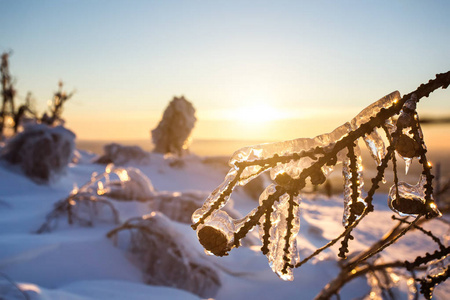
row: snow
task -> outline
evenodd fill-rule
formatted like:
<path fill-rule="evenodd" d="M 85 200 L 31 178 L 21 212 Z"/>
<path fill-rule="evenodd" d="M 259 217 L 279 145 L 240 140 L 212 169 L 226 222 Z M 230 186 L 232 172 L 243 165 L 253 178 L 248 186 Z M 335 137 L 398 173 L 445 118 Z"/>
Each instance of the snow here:
<path fill-rule="evenodd" d="M 96 158 L 90 153 L 79 151 L 78 163 L 70 164 L 65 174 L 49 185 L 40 185 L 0 164 L 0 299 L 25 299 L 5 276 L 9 278 L 31 299 L 67 299 L 71 300 L 106 299 L 201 299 L 197 295 L 168 286 L 154 286 L 146 284 L 139 264 L 126 247 L 119 247 L 105 235 L 118 225 L 106 219 L 96 221 L 93 227 L 83 227 L 78 224 L 69 225 L 65 216 L 60 217 L 56 228 L 49 233 L 35 234 L 56 202 L 67 197 L 75 185 L 80 187 L 90 180 L 93 172 L 100 174 L 105 171 L 105 165 L 90 163 Z M 266 257 L 260 252 L 260 246 L 242 246 L 223 257 L 207 256 L 197 239 L 196 232 L 187 224 L 169 220 L 172 229 L 176 230 L 189 256 L 208 263 L 219 274 L 221 285 L 215 299 L 312 299 L 331 280 L 338 274 L 337 256 L 339 245 L 333 246 L 300 268 L 292 270 L 296 280 L 289 282 L 282 281 L 268 266 Z M 223 169 L 202 162 L 202 158 L 194 155 L 183 157 L 183 166 L 171 167 L 170 161 L 159 154 L 152 153 L 148 163 L 143 165 L 133 162 L 120 167 L 137 169 L 150 180 L 156 192 L 166 196 L 176 192 L 206 195 L 217 187 L 224 177 Z M 307 256 L 343 231 L 342 221 L 343 197 L 330 198 L 308 195 L 300 195 L 302 199 L 300 206 L 300 230 L 296 239 L 301 259 Z M 394 223 L 390 218 L 392 213 L 387 204 L 387 195 L 380 194 L 374 198 L 375 211 L 367 216 L 354 231 L 355 240 L 350 242 L 350 251 L 362 250 L 383 235 Z M 387 248 L 383 257 L 385 261 L 412 259 L 436 248 L 427 236 L 412 231 L 391 247 Z M 122 201 L 110 198 L 119 213 L 120 222 L 151 213 L 151 203 L 140 201 Z M 350 299 L 367 295 L 370 289 L 365 278 L 360 278 L 351 282 L 341 292 L 341 299 Z M 243 191 L 238 190 L 233 193 L 234 210 L 245 216 L 258 204 Z M 439 221 L 429 221 L 424 228 L 443 236 L 447 231 Z M 444 283 L 435 290 L 435 299 L 445 299 L 450 292 L 450 284 Z M 403 288 L 402 299 L 408 299 Z M 256 236 L 257 230 L 250 233 Z"/>

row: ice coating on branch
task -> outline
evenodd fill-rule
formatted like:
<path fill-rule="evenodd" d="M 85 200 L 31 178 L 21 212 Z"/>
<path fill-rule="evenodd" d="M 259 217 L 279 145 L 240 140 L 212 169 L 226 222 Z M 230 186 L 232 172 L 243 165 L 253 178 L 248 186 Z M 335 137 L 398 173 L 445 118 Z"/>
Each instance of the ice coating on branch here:
<path fill-rule="evenodd" d="M 416 110 L 417 97 L 414 93 L 409 100 L 406 101 L 399 115 L 397 122 L 397 128 L 402 131 L 399 136 L 395 140 L 396 146 L 395 147 L 396 152 L 405 162 L 405 174 L 407 174 L 413 158 L 420 156 L 420 149 L 421 145 L 416 141 L 416 137 L 422 139 L 423 135 L 419 125 Z"/>
<path fill-rule="evenodd" d="M 97 195 L 105 195 L 113 198 L 127 200 L 140 200 L 144 201 L 150 199 L 155 196 L 156 192 L 149 178 L 138 169 L 131 167 L 124 168 L 120 167 L 116 167 L 112 165 L 108 173 L 105 174 L 105 184 L 99 184 L 103 182 L 98 180 Z M 109 174 L 113 173 L 116 174 L 119 180 L 111 180 Z"/>
<path fill-rule="evenodd" d="M 396 146 L 395 144 L 396 153 L 404 160 L 405 164 L 405 174 L 407 174 L 410 166 L 412 162 L 413 158 L 420 156 L 420 144 L 415 140 L 414 135 L 411 128 L 404 128 L 401 133 L 396 140 Z"/>
<path fill-rule="evenodd" d="M 362 176 L 363 171 L 362 160 L 360 150 L 357 144 L 354 148 L 354 153 L 356 162 L 356 179 L 353 178 L 354 175 L 350 166 L 351 164 L 350 158 L 348 156 L 343 162 L 343 169 L 342 169 L 344 180 L 344 192 L 343 190 L 344 198 L 343 226 L 349 225 L 349 219 L 351 215 L 351 207 L 354 206 L 356 211 L 355 215 L 356 217 L 355 221 L 361 217 L 363 210 L 367 205 L 361 195 L 364 182 Z M 353 182 L 355 179 L 357 198 L 356 203 L 353 203 L 354 192 L 353 187 Z"/>
<path fill-rule="evenodd" d="M 435 276 L 443 275 L 446 270 L 449 266 L 450 262 L 450 255 L 446 255 L 446 256 L 438 260 L 431 262 L 427 269 L 427 275 L 430 276 L 434 277 Z"/>
<path fill-rule="evenodd" d="M 427 181 L 426 177 L 422 174 L 419 181 L 416 185 L 411 185 L 405 182 L 398 182 L 398 193 L 395 185 L 392 186 L 389 192 L 388 203 L 389 207 L 395 212 L 401 216 L 404 217 L 408 216 L 417 217 L 417 215 L 427 213 L 430 208 L 435 216 L 441 215 L 434 202 L 429 203 L 429 208 L 426 207 L 425 190 L 425 185 Z"/>
<path fill-rule="evenodd" d="M 417 101 L 417 97 L 414 93 L 408 100 L 406 100 L 399 115 L 397 122 L 397 126 L 400 128 L 404 128 L 411 127 L 415 122 L 416 111 Z"/>
<path fill-rule="evenodd" d="M 381 300 L 386 299 L 385 296 L 387 292 L 391 295 L 392 299 L 398 299 L 400 296 L 397 289 L 398 289 L 399 283 L 401 277 L 395 273 L 389 268 L 385 268 L 387 269 L 378 270 L 366 273 L 367 282 L 371 289 L 368 297 L 363 298 L 369 300 Z"/>
<path fill-rule="evenodd" d="M 384 142 L 382 138 L 376 129 L 374 129 L 370 134 L 366 134 L 364 138 L 366 145 L 370 151 L 371 156 L 374 158 L 378 165 L 382 164 L 381 163 L 381 160 L 385 157 L 386 153 L 386 150 Z"/>
<path fill-rule="evenodd" d="M 300 211 L 299 206 L 301 200 L 299 196 L 295 196 L 291 199 L 289 194 L 285 193 L 279 199 L 273 206 L 273 211 L 270 216 L 270 220 L 271 224 L 269 238 L 268 251 L 266 255 L 268 259 L 270 267 L 281 279 L 290 281 L 294 279 L 293 275 L 292 268 L 300 259 L 297 247 L 297 242 L 296 238 L 300 228 L 300 219 L 299 215 Z M 264 201 L 272 193 L 269 190 L 268 193 L 261 195 L 260 202 Z M 259 231 L 261 240 L 263 240 L 265 232 L 262 225 Z M 259 223 L 264 224 L 264 216 Z M 291 225 L 287 225 L 290 219 Z M 270 190 L 274 191 L 274 187 Z"/>
<path fill-rule="evenodd" d="M 397 130 L 396 124 L 396 120 L 393 119 L 395 118 L 390 117 L 385 120 L 384 126 L 386 131 L 386 135 L 389 137 L 391 137 L 393 133 Z"/>
<path fill-rule="evenodd" d="M 259 205 L 262 205 L 265 200 L 266 200 L 272 195 L 276 192 L 276 185 L 274 184 L 270 184 L 261 194 L 259 198 Z"/>
<path fill-rule="evenodd" d="M 263 144 L 256 145 L 242 148 L 235 152 L 230 159 L 229 165 L 236 168 L 241 163 L 273 158 L 277 155 L 281 157 L 304 151 L 312 150 L 317 147 L 326 147 L 337 142 L 347 135 L 351 131 L 356 129 L 363 124 L 367 122 L 384 108 L 389 108 L 401 98 L 399 92 L 396 91 L 375 102 L 363 110 L 354 118 L 349 122 L 345 123 L 329 133 L 320 135 L 313 138 L 302 138 L 280 142 Z M 284 172 L 295 179 L 299 177 L 300 171 L 311 165 L 312 160 L 299 159 L 284 163 L 279 164 L 271 170 L 271 176 L 273 180 L 280 172 Z M 239 184 L 243 185 L 250 180 L 259 174 L 262 169 L 260 165 L 245 168 L 241 176 L 244 180 L 240 181 Z M 368 141 L 373 144 L 377 150 L 376 157 L 380 157 L 384 151 L 384 143 L 379 135 L 375 133 L 369 135 Z"/>
<path fill-rule="evenodd" d="M 375 116 L 376 114 L 380 112 L 382 108 L 388 108 L 401 99 L 401 94 L 397 91 L 395 91 L 373 103 L 361 111 L 356 117 L 351 120 L 351 126 L 353 130 L 358 129 L 361 125 L 370 121 L 370 118 Z"/>
<path fill-rule="evenodd" d="M 252 165 L 254 166 L 250 166 L 246 167 L 237 183 L 238 185 L 243 186 L 256 177 L 264 170 L 264 168 L 258 165 Z"/>
<path fill-rule="evenodd" d="M 351 128 L 349 123 L 345 123 L 330 133 L 317 136 L 314 138 L 302 138 L 281 142 L 263 144 L 242 148 L 233 154 L 229 162 L 229 166 L 236 168 L 241 163 L 273 158 L 277 155 L 280 156 L 286 156 L 305 151 L 311 150 L 317 147 L 325 147 L 340 140 L 347 135 Z M 310 158 L 301 158 L 303 159 L 292 160 L 287 163 L 276 165 L 271 171 L 271 177 L 274 178 L 281 172 L 287 173 L 291 177 L 296 179 L 303 168 L 309 167 L 314 160 Z M 258 165 L 246 166 L 241 175 L 240 185 L 243 185 L 255 177 L 259 175 L 263 167 Z"/>
<path fill-rule="evenodd" d="M 322 184 L 337 163 L 343 163 L 343 174 L 345 183 L 344 194 L 345 202 L 343 222 L 345 226 L 359 219 L 367 206 L 362 197 L 362 165 L 358 141 L 362 136 L 374 159 L 380 164 L 386 153 L 385 144 L 377 129 L 372 126 L 379 123 L 370 122 L 384 109 L 389 109 L 400 100 L 400 93 L 396 91 L 370 105 L 349 122 L 345 123 L 329 133 L 310 138 L 301 138 L 282 142 L 262 144 L 241 148 L 233 154 L 229 161 L 230 170 L 224 181 L 206 200 L 202 207 L 193 213 L 192 220 L 200 241 L 208 252 L 218 255 L 226 255 L 231 248 L 239 245 L 239 241 L 250 230 L 259 223 L 259 231 L 262 244 L 261 251 L 267 255 L 271 267 L 283 280 L 293 280 L 292 269 L 299 259 L 296 242 L 299 226 L 299 209 L 300 199 L 298 195 L 308 180 L 314 185 Z M 270 171 L 270 176 L 274 183 L 268 186 L 259 199 L 259 206 L 242 219 L 233 221 L 227 214 L 218 213 L 225 204 L 236 185 L 244 185 L 265 171 Z M 396 127 L 387 125 L 388 137 Z M 364 138 L 361 134 L 360 127 L 367 133 Z M 303 178 L 299 177 L 305 169 L 308 169 Z M 345 138 L 349 138 L 344 143 L 340 143 Z M 335 147 L 338 142 L 339 148 Z"/>
<path fill-rule="evenodd" d="M 205 252 L 209 255 L 215 255 L 220 256 L 227 255 L 227 253 L 231 248 L 234 241 L 234 233 L 236 229 L 235 222 L 225 211 L 217 210 L 209 217 L 205 223 L 200 226 L 197 231 L 197 235 L 201 244 L 202 244 L 205 249 Z"/>
<path fill-rule="evenodd" d="M 237 169 L 231 169 L 226 176 L 224 182 L 209 195 L 202 207 L 198 209 L 193 213 L 192 218 L 193 223 L 197 223 L 205 213 L 209 211 L 214 204 L 216 204 L 220 197 L 223 197 L 223 200 L 219 204 L 218 209 L 222 208 L 226 204 L 228 199 L 231 192 L 226 195 L 223 193 L 228 189 L 234 189 L 229 185 L 236 179 L 237 173 Z"/>

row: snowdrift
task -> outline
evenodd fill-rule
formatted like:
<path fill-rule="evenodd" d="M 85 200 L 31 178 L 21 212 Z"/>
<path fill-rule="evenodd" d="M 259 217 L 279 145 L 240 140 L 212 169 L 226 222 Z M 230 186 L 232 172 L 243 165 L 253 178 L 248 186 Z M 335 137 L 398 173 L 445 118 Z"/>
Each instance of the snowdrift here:
<path fill-rule="evenodd" d="M 117 182 L 108 188 L 105 179 L 101 180 L 104 194 L 100 193 L 98 183 L 92 185 L 92 196 L 100 196 L 109 201 L 118 212 L 118 224 L 110 218 L 102 218 L 101 211 L 94 215 L 92 224 L 68 223 L 67 214 L 58 215 L 52 229 L 40 234 L 36 232 L 59 201 L 66 199 L 72 194 L 75 186 L 79 189 L 92 179 L 93 172 L 96 176 L 105 172 L 105 165 L 91 163 L 93 155 L 79 150 L 78 164 L 70 164 L 65 174 L 49 185 L 39 185 L 21 174 L 0 166 L 0 298 L 9 299 L 48 299 L 195 299 L 206 297 L 225 299 L 311 299 L 339 272 L 337 258 L 338 246 L 333 247 L 299 269 L 294 269 L 295 281 L 283 282 L 267 266 L 267 258 L 261 254 L 257 238 L 252 239 L 228 256 L 220 258 L 206 255 L 186 217 L 192 213 L 191 202 L 200 201 L 222 181 L 224 171 L 194 155 L 185 157 L 182 167 L 173 168 L 163 155 L 151 153 L 147 163 L 142 165 L 132 161 L 118 167 L 138 173 L 148 179 L 152 186 L 145 190 L 147 197 L 139 197 L 140 193 L 119 193 Z M 300 230 L 296 238 L 301 257 L 305 257 L 342 231 L 343 198 L 339 197 L 330 198 L 304 195 L 300 208 L 301 219 Z M 162 220 L 159 225 L 150 225 L 156 233 L 170 238 L 166 244 L 174 243 L 174 247 L 166 248 L 163 240 L 153 239 L 151 243 L 162 244 L 150 250 L 152 254 L 136 255 L 141 249 L 133 249 L 129 234 L 124 231 L 108 239 L 107 234 L 123 225 L 127 220 L 153 214 Z M 387 195 L 377 195 L 374 200 L 375 210 L 354 232 L 353 250 L 363 249 L 376 240 L 392 225 L 390 218 L 392 214 L 386 203 Z M 433 252 L 434 246 L 424 236 L 411 233 L 386 250 L 382 259 L 412 259 L 428 250 Z M 233 194 L 234 206 L 225 207 L 231 213 L 244 216 L 254 207 L 254 200 L 242 189 Z M 342 300 L 367 296 L 371 290 L 366 278 L 358 278 L 345 287 L 341 294 Z M 436 299 L 445 299 L 450 293 L 449 282 L 437 287 L 434 295 Z M 407 299 L 407 285 L 400 282 L 396 288 L 398 299 Z M 208 280 L 207 288 L 195 289 L 193 281 L 203 277 Z M 441 224 L 431 220 L 428 224 L 438 234 L 445 234 Z M 195 273 L 192 269 L 193 264 L 204 266 Z M 116 181 L 111 174 L 110 183 Z"/>

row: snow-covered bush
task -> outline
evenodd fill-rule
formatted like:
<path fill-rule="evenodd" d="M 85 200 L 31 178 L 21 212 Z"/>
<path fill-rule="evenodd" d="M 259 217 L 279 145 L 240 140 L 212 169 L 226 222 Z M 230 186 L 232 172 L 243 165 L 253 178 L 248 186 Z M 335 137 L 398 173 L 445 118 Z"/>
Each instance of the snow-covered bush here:
<path fill-rule="evenodd" d="M 58 220 L 62 215 L 67 215 L 67 219 L 69 224 L 77 223 L 82 226 L 93 226 L 95 221 L 106 220 L 119 223 L 119 214 L 108 197 L 115 198 L 122 200 L 139 200 L 144 201 L 150 199 L 155 193 L 154 189 L 149 179 L 137 169 L 116 167 L 110 163 L 102 174 L 93 173 L 89 181 L 79 188 L 75 187 L 67 197 L 55 203 L 54 208 L 47 216 L 45 222 L 37 231 L 37 233 L 49 232 L 55 227 Z"/>
<path fill-rule="evenodd" d="M 190 223 L 191 215 L 198 207 L 203 201 L 205 194 L 201 192 L 166 192 L 162 191 L 164 192 L 159 192 L 153 197 L 149 203 L 152 211 L 157 211 L 161 212 L 165 215 L 170 219 L 178 222 L 185 223 Z"/>
<path fill-rule="evenodd" d="M 115 238 L 120 233 L 125 231 L 129 233 L 129 240 L 127 248 L 133 255 L 137 265 L 141 268 L 145 275 L 145 281 L 149 284 L 175 287 L 181 289 L 183 289 L 198 295 L 203 298 L 210 298 L 215 296 L 221 285 L 221 282 L 218 274 L 212 266 L 198 253 L 188 246 L 189 244 L 185 239 L 184 234 L 178 231 L 169 219 L 161 213 L 154 212 L 141 218 L 132 218 L 117 228 L 111 231 L 106 235 L 110 238 Z"/>
<path fill-rule="evenodd" d="M 109 180 L 104 186 L 101 191 L 98 188 L 97 193 L 104 193 L 104 195 L 113 198 L 121 200 L 133 200 L 146 201 L 153 198 L 156 192 L 150 180 L 138 169 L 131 167 L 124 168 L 120 168 L 114 167 L 114 168 L 119 176 L 118 180 Z"/>
<path fill-rule="evenodd" d="M 112 163 L 116 165 L 123 165 L 130 162 L 134 162 L 144 164 L 148 164 L 150 160 L 149 153 L 145 151 L 138 146 L 126 146 L 115 143 L 111 143 L 104 146 L 104 154 L 95 162 L 102 164 L 108 164 Z"/>
<path fill-rule="evenodd" d="M 194 106 L 182 96 L 181 98 L 174 97 L 164 112 L 162 119 L 156 128 L 151 131 L 151 135 L 154 146 L 154 151 L 158 153 L 164 153 L 162 154 L 171 153 L 177 155 L 181 155 L 189 149 L 191 131 L 194 127 L 196 120 Z"/>
<path fill-rule="evenodd" d="M 442 215 L 433 199 L 431 165 L 427 159 L 425 145 L 416 106 L 419 100 L 439 88 L 447 88 L 450 83 L 450 71 L 420 86 L 417 90 L 402 97 L 397 90 L 370 105 L 351 120 L 330 133 L 311 138 L 303 138 L 282 142 L 245 147 L 235 152 L 228 163 L 231 168 L 222 184 L 210 194 L 203 205 L 191 217 L 200 242 L 208 252 L 220 256 L 226 255 L 232 249 L 241 245 L 241 240 L 258 224 L 262 246 L 260 251 L 267 256 L 272 270 L 284 280 L 293 280 L 292 269 L 301 266 L 309 260 L 342 239 L 339 256 L 344 259 L 348 251 L 349 241 L 353 239 L 352 231 L 373 209 L 373 197 L 384 177 L 388 164 L 392 163 L 394 178 L 387 200 L 391 210 L 403 217 L 412 217 L 412 221 L 397 219 L 400 223 L 391 232 L 367 251 L 363 252 L 343 265 L 341 274 L 318 295 L 317 299 L 328 299 L 357 274 L 363 276 L 366 272 L 392 267 L 401 267 L 413 272 L 421 265 L 428 265 L 435 260 L 441 260 L 450 256 L 450 247 L 443 245 L 437 237 L 417 225 L 423 220 L 438 217 Z M 342 163 L 344 191 L 343 233 L 301 261 L 297 246 L 297 237 L 300 227 L 301 192 L 308 181 L 314 185 L 322 185 L 338 163 Z M 419 257 L 413 262 L 398 262 L 380 265 L 368 265 L 363 263 L 397 241 L 408 231 L 416 228 L 431 237 L 440 247 L 435 253 Z M 244 185 L 265 172 L 269 172 L 273 182 L 259 196 L 259 206 L 242 219 L 235 219 L 227 214 L 223 209 L 235 187 Z M 377 165 L 377 175 L 371 179 L 371 186 L 365 195 L 363 189 L 362 160 L 358 143 L 360 139 L 364 141 Z M 415 186 L 399 180 L 397 169 L 397 156 L 405 161 L 407 172 L 413 158 L 417 158 L 422 168 L 422 173 Z M 422 293 L 427 299 L 431 298 L 433 287 L 450 276 L 450 269 L 448 263 L 437 272 L 427 273 L 420 280 Z"/>
<path fill-rule="evenodd" d="M 75 134 L 62 126 L 51 127 L 41 124 L 37 124 L 25 128 L 25 130 L 10 139 L 2 150 L 1 158 L 5 160 L 10 164 L 19 166 L 23 173 L 38 183 L 47 183 L 57 178 L 60 174 L 64 172 L 72 157 L 75 146 L 74 142 L 75 138 Z"/>

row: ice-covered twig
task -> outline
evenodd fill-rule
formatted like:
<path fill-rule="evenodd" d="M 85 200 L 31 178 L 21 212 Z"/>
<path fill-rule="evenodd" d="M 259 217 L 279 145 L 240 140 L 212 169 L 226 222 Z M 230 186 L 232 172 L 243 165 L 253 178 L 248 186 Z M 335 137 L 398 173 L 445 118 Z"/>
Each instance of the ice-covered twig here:
<path fill-rule="evenodd" d="M 450 268 L 448 265 L 447 267 L 443 273 L 437 275 L 431 276 L 430 275 L 425 278 L 421 279 L 419 279 L 420 285 L 420 292 L 424 295 L 426 299 L 431 299 L 434 287 L 440 283 L 445 281 L 449 276 L 450 278 Z"/>
<path fill-rule="evenodd" d="M 328 300 L 334 295 L 338 294 L 341 288 L 349 282 L 358 277 L 363 276 L 369 272 L 380 270 L 384 270 L 390 268 L 400 268 L 405 266 L 404 262 L 398 261 L 386 263 L 375 265 L 366 265 L 351 269 L 346 268 L 341 270 L 340 274 L 336 278 L 329 282 L 325 288 L 313 299 L 318 300 Z"/>
<path fill-rule="evenodd" d="M 322 289 L 315 299 L 329 299 L 333 294 L 337 294 L 344 285 L 356 278 L 364 275 L 369 271 L 381 270 L 390 268 L 405 269 L 411 272 L 411 278 L 416 279 L 415 271 L 423 271 L 427 268 L 423 266 L 434 260 L 443 258 L 450 253 L 449 246 L 442 250 L 440 241 L 437 243 L 440 249 L 432 254 L 428 254 L 424 257 L 418 257 L 414 262 L 402 261 L 396 261 L 387 263 L 371 264 L 364 262 L 367 258 L 375 255 L 382 246 L 392 242 L 394 240 L 399 238 L 402 232 L 406 232 L 405 229 L 411 230 L 418 229 L 423 232 L 418 224 L 429 221 L 425 218 L 416 219 L 417 223 L 408 222 L 404 219 L 393 218 L 399 222 L 379 240 L 359 254 L 351 258 L 349 262 L 342 264 L 340 273 Z"/>
<path fill-rule="evenodd" d="M 427 230 L 420 226 L 417 223 L 413 225 L 415 229 L 419 230 L 423 233 L 428 236 L 438 245 L 441 250 L 443 250 L 445 247 L 442 243 L 439 238 L 434 235 L 431 231 Z M 397 220 L 402 223 L 409 224 L 411 224 L 411 222 L 409 222 L 405 219 L 401 219 L 395 216 L 391 216 L 393 220 Z"/>
<path fill-rule="evenodd" d="M 432 198 L 432 184 L 431 166 L 426 159 L 426 150 L 415 106 L 420 99 L 438 88 L 447 88 L 450 82 L 450 71 L 420 86 L 417 90 L 402 97 L 398 92 L 392 93 L 370 105 L 350 121 L 337 128 L 330 133 L 318 136 L 312 139 L 305 138 L 270 144 L 264 144 L 243 148 L 235 152 L 229 162 L 231 168 L 224 181 L 206 200 L 203 206 L 194 213 L 192 219 L 200 241 L 208 252 L 218 255 L 226 255 L 231 249 L 240 245 L 239 241 L 250 229 L 259 224 L 262 244 L 262 252 L 267 255 L 273 270 L 283 279 L 292 280 L 291 268 L 301 266 L 302 262 L 294 263 L 298 258 L 296 245 L 292 243 L 288 248 L 288 242 L 298 231 L 299 225 L 298 210 L 299 200 L 298 196 L 309 180 L 314 185 L 321 185 L 337 163 L 343 163 L 344 187 L 344 233 L 321 249 L 327 248 L 343 237 L 341 257 L 348 251 L 348 241 L 352 239 L 351 231 L 363 217 L 373 210 L 372 199 L 382 180 L 389 161 L 393 162 L 395 177 L 393 186 L 389 195 L 389 205 L 397 214 L 417 217 L 416 222 L 422 214 L 429 218 L 441 215 Z M 227 202 L 234 188 L 238 185 L 244 185 L 264 172 L 269 172 L 274 183 L 261 194 L 259 206 L 241 220 L 234 220 L 221 210 Z M 362 166 L 357 141 L 363 139 L 378 165 L 377 174 L 372 180 L 372 185 L 366 197 L 362 198 Z M 401 156 L 408 166 L 413 158 L 418 157 L 423 169 L 423 176 L 414 187 L 398 180 L 395 154 Z M 389 146 L 385 148 L 383 140 L 378 130 L 383 127 Z M 390 244 L 390 242 L 373 252 L 377 253 Z M 393 242 L 409 230 L 408 226 Z M 281 252 L 285 255 L 272 255 Z"/>

